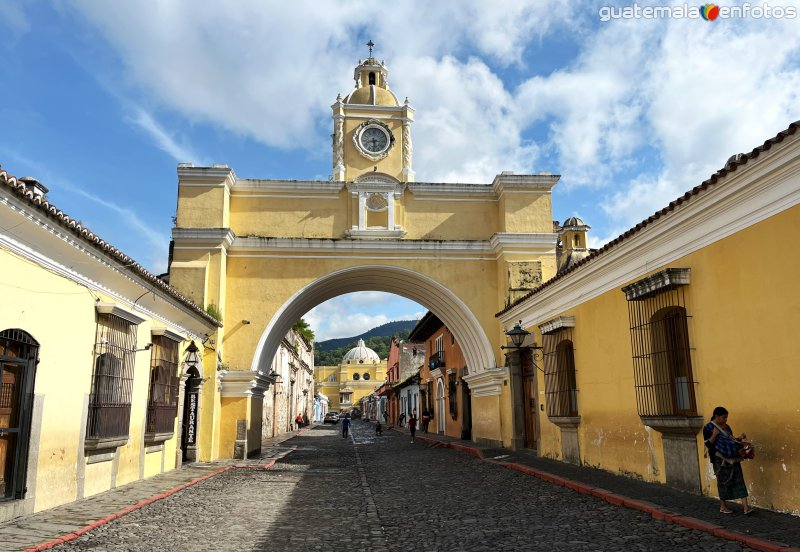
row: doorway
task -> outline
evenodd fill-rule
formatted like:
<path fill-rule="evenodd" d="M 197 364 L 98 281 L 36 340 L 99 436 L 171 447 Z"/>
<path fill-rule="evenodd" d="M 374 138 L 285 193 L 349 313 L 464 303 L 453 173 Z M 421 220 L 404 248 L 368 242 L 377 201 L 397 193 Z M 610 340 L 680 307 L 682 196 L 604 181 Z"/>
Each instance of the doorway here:
<path fill-rule="evenodd" d="M 536 366 L 532 352 L 533 351 L 527 350 L 521 354 L 521 370 L 523 394 L 523 407 L 525 423 L 524 426 L 525 432 L 524 447 L 533 449 L 537 449 L 537 425 L 538 421 L 537 414 L 537 393 L 538 385 L 536 373 Z"/>
<path fill-rule="evenodd" d="M 471 440 L 471 392 L 467 383 L 462 378 L 460 387 L 462 394 L 461 400 L 462 404 L 462 418 L 461 439 L 466 440 Z"/>
<path fill-rule="evenodd" d="M 24 498 L 27 467 L 35 374 L 39 345 L 30 335 L 18 328 L 0 332 L 0 500 L 14 500 Z"/>

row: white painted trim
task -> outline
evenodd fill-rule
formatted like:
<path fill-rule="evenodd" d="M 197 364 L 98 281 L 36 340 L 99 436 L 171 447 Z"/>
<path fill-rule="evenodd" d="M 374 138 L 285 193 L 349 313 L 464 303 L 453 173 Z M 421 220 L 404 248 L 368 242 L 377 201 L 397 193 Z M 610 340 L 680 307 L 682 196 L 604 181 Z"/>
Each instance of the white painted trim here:
<path fill-rule="evenodd" d="M 439 202 L 477 202 L 496 203 L 500 200 L 497 198 L 452 198 L 430 197 L 423 197 L 416 197 L 415 200 L 420 202 L 424 201 Z"/>
<path fill-rule="evenodd" d="M 238 370 L 224 370 L 219 372 L 218 379 L 220 387 L 220 393 L 221 397 L 242 397 L 263 398 L 265 392 L 273 381 L 268 376 L 259 372 Z"/>
<path fill-rule="evenodd" d="M 173 227 L 172 234 L 173 239 L 201 241 L 207 241 L 219 243 L 225 248 L 229 247 L 235 242 L 236 236 L 234 232 L 229 228 L 204 228 L 194 227 L 190 228 L 184 227 Z"/>
<path fill-rule="evenodd" d="M 161 327 L 155 327 L 151 329 L 151 336 L 163 336 L 169 339 L 180 343 L 186 340 L 185 337 L 167 328 Z"/>
<path fill-rule="evenodd" d="M 253 194 L 235 193 L 230 197 L 235 198 L 260 198 L 283 199 L 297 199 L 330 200 L 336 200 L 340 199 L 339 196 L 311 195 L 290 195 L 268 194 L 267 193 L 261 194 Z"/>
<path fill-rule="evenodd" d="M 337 193 L 341 191 L 344 185 L 342 181 L 294 180 L 243 179 L 237 180 L 236 184 L 232 190 L 232 195 L 237 196 L 244 191 L 256 191 L 268 193 L 293 192 L 301 192 L 307 194 L 326 194 Z"/>
<path fill-rule="evenodd" d="M 163 315 L 136 303 L 116 290 L 88 277 L 74 269 L 74 265 L 68 267 L 52 258 L 9 235 L 0 232 L 0 245 L 11 253 L 40 266 L 56 275 L 71 281 L 90 290 L 102 293 L 129 309 L 136 309 L 154 321 L 177 328 L 191 339 L 200 339 L 200 334 L 169 319 Z M 173 307 L 196 319 L 198 315 L 172 297 L 162 293 L 150 284 L 142 282 L 131 274 L 118 268 L 118 261 L 101 254 L 50 223 L 47 219 L 39 218 L 36 213 L 17 201 L 14 197 L 0 194 L 0 205 L 7 207 L 16 215 L 24 217 L 31 223 L 48 232 L 55 239 L 60 240 L 80 254 L 88 257 L 87 264 L 96 264 L 106 270 L 112 271 L 116 276 L 135 284 L 140 291 L 154 293 L 164 301 Z M 204 320 L 200 325 L 207 326 Z"/>
<path fill-rule="evenodd" d="M 382 264 L 349 267 L 323 276 L 299 290 L 278 309 L 261 336 L 252 361 L 251 370 L 255 371 L 262 367 L 268 367 L 286 331 L 304 314 L 312 308 L 328 299 L 348 292 L 366 290 L 391 292 L 413 300 L 435 312 L 439 318 L 452 332 L 461 345 L 467 364 L 478 372 L 495 365 L 494 350 L 481 324 L 463 301 L 450 290 L 437 281 L 414 270 Z"/>
<path fill-rule="evenodd" d="M 497 396 L 502 393 L 503 381 L 508 379 L 508 369 L 505 367 L 494 367 L 481 372 L 473 373 L 461 377 L 469 385 L 470 391 L 473 397 Z"/>
<path fill-rule="evenodd" d="M 800 204 L 800 138 L 795 137 L 788 143 L 779 144 L 722 179 L 716 184 L 630 237 L 623 243 L 602 254 L 498 317 L 504 325 L 521 319 L 527 327 L 552 318 L 611 290 L 619 290 L 626 284 L 665 267 L 697 251 L 777 214 Z M 619 299 L 624 300 L 622 292 Z"/>
<path fill-rule="evenodd" d="M 441 257 L 434 254 L 426 257 L 416 256 L 399 256 L 373 255 L 316 255 L 298 254 L 294 255 L 284 254 L 271 254 L 267 253 L 259 254 L 247 254 L 239 253 L 237 254 L 228 254 L 228 258 L 262 258 L 285 259 L 342 259 L 351 260 L 355 259 L 388 261 L 397 260 L 420 260 L 429 261 L 433 260 L 442 261 L 496 261 L 496 259 L 491 257 L 461 257 L 453 256 Z"/>
<path fill-rule="evenodd" d="M 438 183 L 417 182 L 408 184 L 409 191 L 415 196 L 436 196 L 459 195 L 472 196 L 478 198 L 497 199 L 497 194 L 490 184 L 447 183 Z"/>
<path fill-rule="evenodd" d="M 95 307 L 97 312 L 103 314 L 109 314 L 123 319 L 135 325 L 139 325 L 147 320 L 143 317 L 118 306 L 117 304 L 101 302 L 96 304 Z"/>

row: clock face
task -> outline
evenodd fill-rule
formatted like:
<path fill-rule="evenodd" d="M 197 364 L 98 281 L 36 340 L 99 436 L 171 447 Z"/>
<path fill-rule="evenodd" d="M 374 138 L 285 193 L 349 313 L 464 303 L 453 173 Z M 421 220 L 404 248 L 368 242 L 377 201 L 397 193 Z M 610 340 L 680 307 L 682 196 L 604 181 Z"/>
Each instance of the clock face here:
<path fill-rule="evenodd" d="M 386 150 L 389 145 L 389 137 L 385 130 L 376 126 L 371 126 L 364 129 L 360 136 L 360 142 L 362 147 L 367 151 L 371 153 L 380 153 Z"/>

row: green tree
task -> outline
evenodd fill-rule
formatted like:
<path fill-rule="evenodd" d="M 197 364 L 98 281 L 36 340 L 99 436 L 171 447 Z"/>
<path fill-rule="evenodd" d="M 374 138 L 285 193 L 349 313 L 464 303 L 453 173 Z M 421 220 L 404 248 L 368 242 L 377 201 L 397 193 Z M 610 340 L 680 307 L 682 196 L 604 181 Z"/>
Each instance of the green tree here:
<path fill-rule="evenodd" d="M 302 335 L 309 343 L 313 343 L 315 335 L 308 322 L 301 318 L 294 324 L 293 329 L 296 332 Z"/>

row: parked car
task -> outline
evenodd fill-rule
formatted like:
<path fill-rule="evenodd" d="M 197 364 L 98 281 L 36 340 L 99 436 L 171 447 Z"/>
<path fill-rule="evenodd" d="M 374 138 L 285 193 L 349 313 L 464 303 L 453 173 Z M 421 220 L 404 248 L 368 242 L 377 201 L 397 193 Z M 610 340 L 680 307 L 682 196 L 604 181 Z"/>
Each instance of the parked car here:
<path fill-rule="evenodd" d="M 333 412 L 329 412 L 325 414 L 324 421 L 323 419 L 324 424 L 330 423 L 334 424 L 338 423 L 339 419 L 339 415 L 337 413 Z"/>

